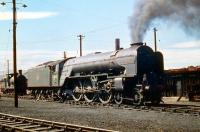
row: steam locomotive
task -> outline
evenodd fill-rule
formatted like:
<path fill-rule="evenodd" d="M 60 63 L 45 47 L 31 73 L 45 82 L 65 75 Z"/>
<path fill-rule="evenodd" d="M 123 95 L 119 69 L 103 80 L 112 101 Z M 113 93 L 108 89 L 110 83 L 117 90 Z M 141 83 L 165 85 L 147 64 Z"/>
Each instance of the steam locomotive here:
<path fill-rule="evenodd" d="M 114 51 L 110 52 L 102 53 L 98 52 L 84 56 L 78 57 L 74 57 L 61 60 L 57 61 L 48 62 L 40 65 L 34 68 L 27 70 L 24 74 L 28 80 L 28 89 L 37 97 L 47 97 L 51 98 L 64 100 L 70 98 L 76 101 L 84 100 L 88 102 L 97 101 L 97 100 L 104 104 L 113 101 L 118 104 L 122 104 L 123 100 L 127 100 L 131 101 L 135 104 L 141 104 L 150 101 L 153 103 L 160 103 L 162 96 L 162 76 L 164 68 L 163 62 L 163 58 L 162 53 L 158 52 L 154 52 L 150 47 L 145 45 L 142 43 L 136 43 L 131 45 L 131 47 L 124 49 L 118 49 Z"/>

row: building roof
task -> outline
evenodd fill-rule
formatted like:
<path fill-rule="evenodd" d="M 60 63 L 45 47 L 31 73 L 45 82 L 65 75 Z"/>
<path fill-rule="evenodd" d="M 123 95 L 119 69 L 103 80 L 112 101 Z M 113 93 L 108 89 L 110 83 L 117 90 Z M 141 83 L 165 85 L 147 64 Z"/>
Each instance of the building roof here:
<path fill-rule="evenodd" d="M 200 72 L 200 66 L 190 66 L 186 68 L 173 69 L 165 70 L 165 72 L 171 74 L 169 73 L 174 74 L 182 74 L 193 73 Z"/>

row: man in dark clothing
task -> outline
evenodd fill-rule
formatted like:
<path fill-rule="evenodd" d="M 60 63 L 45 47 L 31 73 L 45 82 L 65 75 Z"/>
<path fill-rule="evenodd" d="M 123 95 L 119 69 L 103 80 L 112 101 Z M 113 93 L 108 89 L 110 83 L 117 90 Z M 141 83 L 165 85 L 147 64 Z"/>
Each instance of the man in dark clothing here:
<path fill-rule="evenodd" d="M 16 79 L 16 90 L 19 96 L 20 95 L 25 95 L 26 94 L 27 84 L 27 80 L 25 76 L 23 75 L 22 74 L 22 70 L 19 70 L 19 74 Z"/>

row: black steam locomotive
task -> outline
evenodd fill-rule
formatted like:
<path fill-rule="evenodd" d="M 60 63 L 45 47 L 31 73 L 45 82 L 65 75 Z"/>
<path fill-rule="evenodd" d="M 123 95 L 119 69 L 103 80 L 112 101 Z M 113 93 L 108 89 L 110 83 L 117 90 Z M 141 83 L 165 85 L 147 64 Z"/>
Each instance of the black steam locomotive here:
<path fill-rule="evenodd" d="M 149 47 L 142 44 L 144 43 L 135 43 L 137 44 L 132 44 L 130 48 L 124 49 L 120 49 L 112 52 L 102 53 L 96 53 L 76 58 L 71 58 L 66 61 L 63 66 L 62 73 L 60 79 L 60 84 L 62 87 L 60 91 L 63 98 L 67 97 L 69 94 L 76 102 L 84 98 L 87 102 L 91 102 L 97 99 L 103 103 L 107 103 L 113 100 L 118 104 L 122 103 L 124 99 L 128 100 L 132 100 L 136 104 L 140 104 L 147 101 L 150 101 L 154 103 L 160 103 L 161 99 L 162 88 L 159 86 L 163 84 L 161 82 L 163 70 L 163 55 L 159 52 L 155 52 Z"/>
<path fill-rule="evenodd" d="M 28 88 L 37 98 L 43 96 L 43 97 L 58 98 L 62 100 L 70 98 L 74 99 L 76 101 L 84 100 L 88 102 L 96 101 L 98 100 L 103 103 L 108 103 L 112 101 L 118 104 L 121 104 L 123 100 L 127 100 L 131 101 L 135 104 L 141 104 L 144 102 L 150 101 L 154 103 L 158 103 L 161 101 L 162 93 L 162 76 L 164 68 L 163 63 L 163 55 L 159 52 L 154 52 L 151 48 L 147 46 L 142 43 L 136 43 L 132 44 L 130 48 L 123 49 L 119 49 L 111 52 L 103 53 L 98 52 L 84 56 L 75 58 L 76 57 L 68 58 L 63 60 L 48 62 L 40 65 L 34 68 L 30 69 L 24 73 L 28 80 Z"/>

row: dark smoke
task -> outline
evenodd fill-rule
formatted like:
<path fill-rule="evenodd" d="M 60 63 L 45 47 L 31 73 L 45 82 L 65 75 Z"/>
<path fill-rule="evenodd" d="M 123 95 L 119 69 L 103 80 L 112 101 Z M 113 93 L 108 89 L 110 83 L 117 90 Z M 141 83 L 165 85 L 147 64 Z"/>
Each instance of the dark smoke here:
<path fill-rule="evenodd" d="M 131 18 L 131 22 L 130 24 L 132 39 L 135 42 L 142 42 L 144 36 L 146 32 L 150 27 L 150 26 L 155 19 L 160 19 L 170 21 L 176 23 L 177 23 L 182 26 L 184 30 L 188 33 L 196 34 L 200 36 L 200 0 L 138 0 L 139 2 L 134 9 L 134 13 L 132 17 Z"/>

